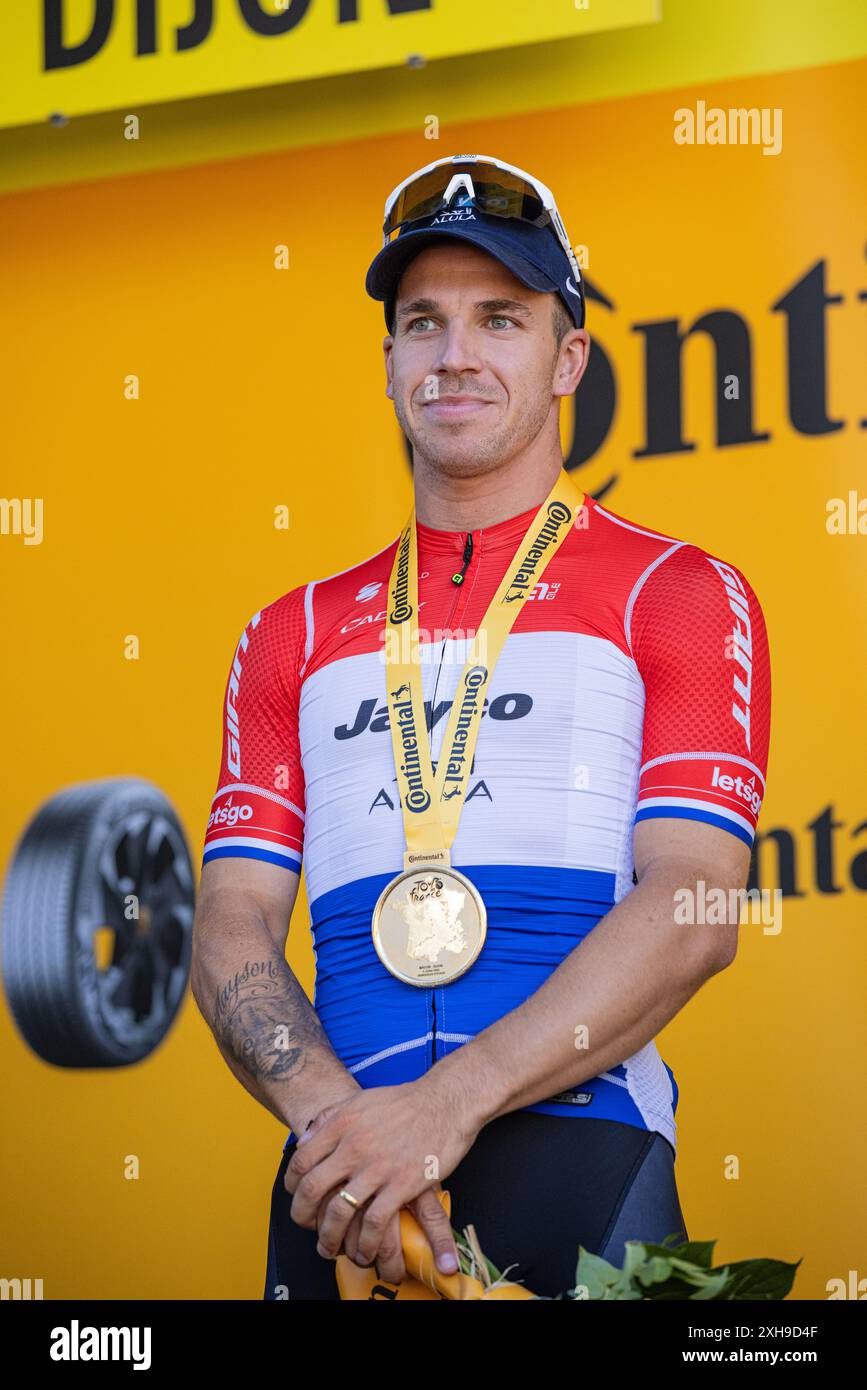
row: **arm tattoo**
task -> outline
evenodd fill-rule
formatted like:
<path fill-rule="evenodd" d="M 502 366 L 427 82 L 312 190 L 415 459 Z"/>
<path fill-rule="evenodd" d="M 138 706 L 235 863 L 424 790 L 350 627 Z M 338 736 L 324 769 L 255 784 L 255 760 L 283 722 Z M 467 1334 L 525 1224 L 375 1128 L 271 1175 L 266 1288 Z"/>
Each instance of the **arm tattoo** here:
<path fill-rule="evenodd" d="M 302 1071 L 309 1059 L 309 1049 L 329 1046 L 324 1030 L 307 997 L 282 956 L 275 954 L 267 959 L 249 960 L 216 993 L 213 1029 L 220 1042 L 253 1078 L 286 1080 Z"/>

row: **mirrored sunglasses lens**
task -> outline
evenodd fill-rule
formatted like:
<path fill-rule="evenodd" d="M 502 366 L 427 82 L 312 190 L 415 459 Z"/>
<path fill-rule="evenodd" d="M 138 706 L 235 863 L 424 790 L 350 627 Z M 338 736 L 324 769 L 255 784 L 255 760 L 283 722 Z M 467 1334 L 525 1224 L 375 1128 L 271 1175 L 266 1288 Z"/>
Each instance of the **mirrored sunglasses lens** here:
<path fill-rule="evenodd" d="M 515 217 L 535 223 L 545 212 L 541 199 L 526 180 L 494 166 L 481 164 L 454 165 L 449 164 L 433 170 L 416 180 L 403 190 L 392 208 L 384 231 L 389 235 L 405 223 L 431 216 L 442 207 L 445 190 L 456 173 L 467 172 L 471 176 L 476 195 L 476 204 L 481 211 L 498 216 Z M 466 195 L 459 192 L 455 200 L 456 207 L 468 201 Z"/>

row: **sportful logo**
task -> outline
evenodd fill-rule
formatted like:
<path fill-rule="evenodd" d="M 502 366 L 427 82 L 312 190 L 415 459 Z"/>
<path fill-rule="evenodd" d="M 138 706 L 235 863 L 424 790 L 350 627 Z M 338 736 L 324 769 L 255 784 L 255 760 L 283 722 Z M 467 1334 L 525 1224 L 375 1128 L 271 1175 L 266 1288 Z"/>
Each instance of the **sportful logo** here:
<path fill-rule="evenodd" d="M 227 766 L 234 776 L 240 780 L 241 773 L 240 760 L 240 733 L 239 720 L 236 703 L 239 692 L 239 685 L 242 672 L 241 653 L 246 654 L 249 644 L 248 628 L 244 629 L 237 647 L 227 689 L 226 702 L 227 736 L 228 749 L 227 754 Z M 261 617 L 261 611 L 255 614 L 248 625 L 249 630 L 256 630 Z"/>
<path fill-rule="evenodd" d="M 722 578 L 730 607 L 735 616 L 735 626 L 733 632 L 733 660 L 740 665 L 744 673 L 743 679 L 736 673 L 734 677 L 735 698 L 731 710 L 732 716 L 744 729 L 747 750 L 750 750 L 750 709 L 752 662 L 752 638 L 747 596 L 740 580 L 730 566 L 711 557 L 706 557 Z M 738 704 L 738 696 L 742 703 Z"/>
<path fill-rule="evenodd" d="M 378 593 L 382 586 L 382 581 L 375 581 L 366 584 L 361 587 L 355 596 L 356 602 L 362 602 L 374 597 Z"/>

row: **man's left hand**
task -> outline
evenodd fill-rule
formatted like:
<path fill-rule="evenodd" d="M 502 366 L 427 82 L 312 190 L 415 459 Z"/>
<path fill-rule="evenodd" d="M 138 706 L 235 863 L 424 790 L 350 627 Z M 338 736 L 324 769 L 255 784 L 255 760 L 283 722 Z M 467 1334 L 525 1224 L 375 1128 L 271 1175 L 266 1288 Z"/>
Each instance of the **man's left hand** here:
<path fill-rule="evenodd" d="M 403 1276 L 402 1254 L 391 1249 L 400 1208 L 411 1204 L 443 1274 L 457 1271 L 457 1257 L 449 1219 L 432 1190 L 455 1169 L 474 1141 L 478 1132 L 471 1123 L 462 1122 L 456 1107 L 417 1083 L 410 1082 L 397 1086 L 367 1089 L 339 1106 L 300 1141 L 285 1173 L 285 1188 L 293 1197 L 291 1216 L 297 1225 L 318 1230 L 320 1254 L 333 1259 L 341 1251 L 348 1228 L 356 1217 L 353 1260 L 367 1266 L 375 1262 L 388 1233 L 378 1271 L 382 1278 L 397 1283 Z M 343 1187 L 359 1201 L 356 1209 L 338 1194 Z"/>

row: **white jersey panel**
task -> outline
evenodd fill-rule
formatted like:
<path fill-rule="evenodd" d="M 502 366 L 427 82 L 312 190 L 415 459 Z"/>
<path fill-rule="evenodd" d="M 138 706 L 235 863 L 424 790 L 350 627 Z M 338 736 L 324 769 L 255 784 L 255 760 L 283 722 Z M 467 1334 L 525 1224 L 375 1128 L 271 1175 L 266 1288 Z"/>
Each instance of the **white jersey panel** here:
<path fill-rule="evenodd" d="M 644 685 L 633 661 L 609 640 L 576 633 L 551 631 L 510 634 L 494 670 L 487 707 L 481 722 L 467 794 L 451 855 L 455 866 L 492 864 L 591 869 L 617 875 L 617 899 L 631 886 L 631 832 L 635 811 L 644 711 Z M 303 856 L 310 900 L 360 878 L 402 870 L 405 839 L 385 706 L 385 670 L 380 651 L 337 659 L 314 672 L 302 683 L 299 708 L 300 743 L 307 801 Z M 469 650 L 468 639 L 431 644 L 421 665 L 424 699 L 435 699 L 432 757 L 436 761 L 444 738 L 450 705 Z"/>

